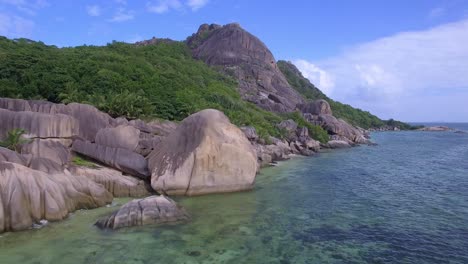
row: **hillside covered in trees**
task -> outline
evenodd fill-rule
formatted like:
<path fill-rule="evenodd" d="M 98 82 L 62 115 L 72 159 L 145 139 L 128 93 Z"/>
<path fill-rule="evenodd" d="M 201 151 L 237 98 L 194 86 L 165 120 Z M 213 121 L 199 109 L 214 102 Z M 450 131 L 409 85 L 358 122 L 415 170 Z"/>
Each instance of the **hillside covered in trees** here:
<path fill-rule="evenodd" d="M 236 81 L 212 69 L 202 62 L 192 58 L 189 48 L 182 42 L 163 42 L 152 45 L 142 46 L 116 42 L 103 46 L 82 46 L 70 48 L 60 48 L 25 39 L 12 40 L 2 37 L 0 41 L 0 96 L 5 97 L 31 99 L 42 99 L 59 103 L 79 102 L 92 104 L 113 116 L 125 116 L 129 118 L 159 118 L 173 120 L 181 120 L 191 114 L 206 108 L 214 108 L 222 111 L 238 126 L 248 125 L 256 128 L 261 137 L 281 136 L 283 132 L 276 125 L 285 119 L 292 118 L 297 122 L 308 127 L 312 137 L 325 142 L 328 138 L 326 132 L 318 126 L 314 126 L 308 123 L 299 115 L 286 114 L 282 115 L 264 111 L 253 104 L 242 100 L 236 89 L 237 85 Z"/>

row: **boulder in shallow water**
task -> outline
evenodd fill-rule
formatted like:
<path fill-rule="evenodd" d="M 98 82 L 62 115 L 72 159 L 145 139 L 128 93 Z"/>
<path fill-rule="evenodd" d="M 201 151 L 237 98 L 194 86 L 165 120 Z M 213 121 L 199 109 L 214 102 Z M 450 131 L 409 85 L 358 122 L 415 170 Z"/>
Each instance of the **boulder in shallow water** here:
<path fill-rule="evenodd" d="M 33 224 L 38 222 L 43 219 L 51 221 L 63 220 L 69 213 L 79 209 L 86 209 L 100 207 L 112 201 L 112 196 L 104 187 L 85 178 L 64 173 L 54 174 L 46 173 L 28 168 L 19 164 L 7 162 L 0 162 L 0 232 L 14 231 L 23 230 L 31 228 Z"/>
<path fill-rule="evenodd" d="M 348 142 L 341 140 L 331 140 L 326 144 L 328 148 L 336 149 L 345 148 L 350 148 L 351 146 Z"/>
<path fill-rule="evenodd" d="M 124 148 L 114 148 L 100 145 L 85 141 L 77 140 L 73 143 L 72 150 L 78 153 L 91 158 L 128 174 L 139 177 L 145 180 L 150 174 L 148 170 L 148 164 L 146 159 L 141 155 Z"/>
<path fill-rule="evenodd" d="M 201 111 L 186 118 L 173 133 L 166 137 L 149 156 L 149 166 L 152 172 L 151 185 L 157 192 L 179 195 L 197 195 L 210 193 L 229 192 L 251 189 L 254 183 L 257 167 L 257 156 L 252 146 L 241 130 L 232 124 L 224 114 L 217 110 L 208 109 Z"/>
<path fill-rule="evenodd" d="M 120 209 L 109 216 L 101 219 L 96 222 L 96 226 L 101 228 L 116 229 L 127 227 L 166 223 L 188 220 L 189 216 L 183 208 L 179 206 L 171 199 L 165 196 L 151 196 L 141 199 L 133 200 L 122 206 Z"/>

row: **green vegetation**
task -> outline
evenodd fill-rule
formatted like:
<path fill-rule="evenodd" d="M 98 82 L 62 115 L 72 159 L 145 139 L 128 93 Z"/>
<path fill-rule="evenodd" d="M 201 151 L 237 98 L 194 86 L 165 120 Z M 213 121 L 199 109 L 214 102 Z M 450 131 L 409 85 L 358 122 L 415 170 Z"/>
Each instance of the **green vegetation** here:
<path fill-rule="evenodd" d="M 184 42 L 163 42 L 153 45 L 139 46 L 118 42 L 114 42 L 105 46 L 82 46 L 71 48 L 59 48 L 24 39 L 10 40 L 0 36 L 0 96 L 5 97 L 32 99 L 43 99 L 58 103 L 78 102 L 91 104 L 115 117 L 124 116 L 131 118 L 159 118 L 173 120 L 181 120 L 191 114 L 206 108 L 214 108 L 222 111 L 238 126 L 247 125 L 255 127 L 262 138 L 270 136 L 281 137 L 281 132 L 275 125 L 283 120 L 280 116 L 263 110 L 250 103 L 243 101 L 236 90 L 237 84 L 234 80 L 212 69 L 202 62 L 193 59 L 189 49 Z"/>
<path fill-rule="evenodd" d="M 21 129 L 17 128 L 8 132 L 6 139 L 4 141 L 0 141 L 0 146 L 3 147 L 7 148 L 14 151 L 18 152 L 21 150 L 21 146 L 30 142 L 31 142 L 31 139 L 27 139 L 22 136 L 27 132 L 23 129 Z"/>
<path fill-rule="evenodd" d="M 78 155 L 72 158 L 72 163 L 77 166 L 81 166 L 95 169 L 100 167 L 86 158 Z"/>
<path fill-rule="evenodd" d="M 301 72 L 291 63 L 284 61 L 278 61 L 278 66 L 279 68 L 285 76 L 289 84 L 306 99 L 311 100 L 323 99 L 329 102 L 331 108 L 334 116 L 341 118 L 352 124 L 366 129 L 371 128 L 378 128 L 386 125 L 391 126 L 396 126 L 403 130 L 414 129 L 414 128 L 408 124 L 402 122 L 391 120 L 388 121 L 382 120 L 368 112 L 333 100 L 329 98 L 324 94 L 313 84 L 306 78 L 302 76 Z"/>
<path fill-rule="evenodd" d="M 291 119 L 295 121 L 298 125 L 300 127 L 307 127 L 309 132 L 309 136 L 321 142 L 322 143 L 327 143 L 329 140 L 329 136 L 327 132 L 321 127 L 310 123 L 305 120 L 300 112 L 296 111 L 297 112 L 287 113 L 283 115 L 285 119 Z"/>

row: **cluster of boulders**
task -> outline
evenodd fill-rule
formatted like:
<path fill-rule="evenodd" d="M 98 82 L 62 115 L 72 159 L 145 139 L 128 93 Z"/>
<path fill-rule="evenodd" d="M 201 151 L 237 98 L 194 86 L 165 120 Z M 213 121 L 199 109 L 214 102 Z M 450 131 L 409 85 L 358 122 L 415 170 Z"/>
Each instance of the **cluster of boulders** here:
<path fill-rule="evenodd" d="M 231 124 L 224 114 L 216 110 L 205 110 L 192 115 L 179 124 L 167 121 L 157 121 L 127 120 L 123 118 L 113 118 L 89 105 L 72 103 L 67 105 L 41 101 L 0 98 L 0 139 L 4 139 L 9 132 L 15 129 L 24 129 L 29 140 L 18 152 L 5 148 L 0 148 L 0 232 L 26 229 L 44 220 L 53 221 L 64 219 L 69 213 L 79 209 L 90 209 L 110 203 L 115 196 L 145 197 L 155 193 L 175 195 L 196 195 L 209 193 L 238 191 L 252 188 L 258 167 L 255 150 L 239 128 Z M 131 202 L 109 218 L 99 221 L 100 226 L 115 228 L 126 226 L 186 219 L 187 214 L 168 197 L 155 196 Z M 72 160 L 77 154 L 96 163 L 91 167 L 82 165 Z M 128 215 L 123 219 L 122 214 Z"/>
<path fill-rule="evenodd" d="M 311 138 L 307 127 L 300 126 L 292 120 L 286 120 L 276 125 L 285 133 L 284 138 L 260 138 L 253 127 L 236 128 L 221 111 L 209 109 L 193 114 L 178 124 L 168 121 L 156 121 L 128 120 L 124 118 L 114 118 L 89 105 L 73 103 L 66 105 L 40 101 L 0 98 L 0 139 L 4 139 L 11 130 L 22 129 L 28 133 L 23 136 L 29 139 L 18 152 L 0 147 L 0 232 L 26 229 L 43 220 L 53 221 L 62 219 L 75 210 L 94 208 L 110 203 L 114 197 L 144 197 L 155 194 L 164 195 L 132 201 L 110 217 L 98 221 L 99 226 L 113 228 L 151 223 L 158 223 L 187 219 L 187 213 L 165 195 L 195 195 L 246 190 L 253 187 L 258 169 L 275 161 L 288 159 L 292 155 L 312 155 L 322 148 L 341 148 L 368 141 L 364 132 L 333 116 L 330 107 L 326 101 L 321 100 L 297 106 L 307 120 L 326 129 L 331 136 L 331 140 L 325 145 Z M 76 155 L 93 161 L 94 166 L 86 166 L 76 161 Z"/>

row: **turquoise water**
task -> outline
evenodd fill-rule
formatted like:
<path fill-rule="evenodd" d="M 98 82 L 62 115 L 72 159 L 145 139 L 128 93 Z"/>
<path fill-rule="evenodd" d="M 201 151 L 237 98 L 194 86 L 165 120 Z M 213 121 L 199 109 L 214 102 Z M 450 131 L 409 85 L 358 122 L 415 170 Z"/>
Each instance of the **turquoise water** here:
<path fill-rule="evenodd" d="M 4 234 L 0 235 L 0 263 L 371 263 L 468 263 L 468 134 L 458 134 L 451 132 L 386 132 L 372 134 L 377 146 L 365 146 L 323 153 L 315 157 L 297 158 L 265 170 L 258 176 L 255 190 L 248 192 L 177 199 L 193 216 L 189 223 L 166 226 L 148 226 L 112 232 L 100 231 L 92 225 L 97 218 L 115 209 L 109 208 L 76 212 L 69 220 L 51 224 L 40 230 Z M 126 200 L 116 200 L 122 204 Z"/>

